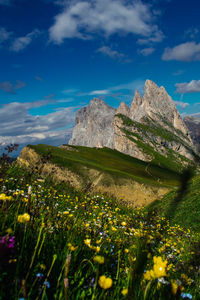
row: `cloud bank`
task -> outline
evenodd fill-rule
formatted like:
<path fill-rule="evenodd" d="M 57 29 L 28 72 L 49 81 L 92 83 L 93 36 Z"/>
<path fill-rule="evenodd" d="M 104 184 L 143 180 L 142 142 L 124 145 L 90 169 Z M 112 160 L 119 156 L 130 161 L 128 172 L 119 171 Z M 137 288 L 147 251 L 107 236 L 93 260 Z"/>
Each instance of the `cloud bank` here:
<path fill-rule="evenodd" d="M 145 4 L 140 1 L 132 1 L 130 2 L 122 0 L 98 0 L 72 1 L 73 0 L 64 2 L 61 13 L 55 16 L 54 24 L 49 28 L 50 41 L 60 45 L 64 40 L 69 38 L 90 39 L 97 33 L 108 37 L 114 34 L 119 34 L 126 35 L 130 33 L 144 37 L 146 43 L 146 40 L 154 42 L 161 41 L 163 38 L 163 34 L 154 23 L 155 19 L 155 16 L 151 10 L 149 5 Z"/>
<path fill-rule="evenodd" d="M 30 109 L 39 107 L 47 105 L 50 100 L 40 100 L 42 101 L 28 102 L 22 103 L 14 102 L 4 105 L 0 108 L 0 143 L 30 143 L 34 141 L 38 142 L 46 140 L 62 140 L 63 144 L 66 140 L 62 138 L 70 133 L 71 133 L 71 129 L 62 130 L 63 128 L 72 125 L 74 121 L 75 116 L 74 112 L 74 108 L 70 107 L 45 115 L 38 115 L 34 116 L 29 113 Z"/>
<path fill-rule="evenodd" d="M 163 55 L 162 54 L 162 59 L 166 61 L 174 60 L 187 62 L 194 61 L 199 61 L 200 59 L 200 43 L 198 44 L 197 44 L 194 42 L 187 42 L 176 46 L 173 48 L 169 48 L 169 47 L 165 49 Z"/>

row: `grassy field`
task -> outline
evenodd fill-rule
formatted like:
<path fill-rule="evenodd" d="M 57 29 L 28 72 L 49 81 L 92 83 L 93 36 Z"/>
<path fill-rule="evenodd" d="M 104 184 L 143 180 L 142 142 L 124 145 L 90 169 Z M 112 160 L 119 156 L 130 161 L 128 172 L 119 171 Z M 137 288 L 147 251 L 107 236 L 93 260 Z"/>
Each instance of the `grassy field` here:
<path fill-rule="evenodd" d="M 107 148 L 92 148 L 80 146 L 67 146 L 67 149 L 65 149 L 41 144 L 36 146 L 29 145 L 29 147 L 33 149 L 45 159 L 45 158 L 52 162 L 61 166 L 66 167 L 82 177 L 87 177 L 87 171 L 85 167 L 96 169 L 112 175 L 116 180 L 122 178 L 132 178 L 139 182 L 160 186 L 177 187 L 180 181 L 180 173 L 167 168 L 161 167 L 155 164 L 145 162 L 111 149 Z"/>
<path fill-rule="evenodd" d="M 101 195 L 89 195 L 78 192 L 65 184 L 56 185 L 52 182 L 41 178 L 36 169 L 32 174 L 14 164 L 5 169 L 0 180 L 0 207 L 1 211 L 0 226 L 0 299 L 64 299 L 72 300 L 85 299 L 98 300 L 113 299 L 154 300 L 177 299 L 199 299 L 200 278 L 199 265 L 199 239 L 198 228 L 183 228 L 178 224 L 174 224 L 159 214 L 157 210 L 134 209 L 127 207 Z M 187 205 L 191 206 L 187 213 L 192 213 L 193 208 L 198 209 L 199 202 L 192 201 Z M 198 181 L 195 181 L 196 187 L 196 196 L 199 196 Z M 39 145 L 40 152 L 44 147 Z M 72 152 L 72 158 L 77 152 Z M 93 164 L 98 164 L 94 159 Z M 178 213 L 179 204 L 176 208 Z M 118 152 L 115 157 L 119 157 Z M 110 165 L 114 164 L 113 160 Z"/>

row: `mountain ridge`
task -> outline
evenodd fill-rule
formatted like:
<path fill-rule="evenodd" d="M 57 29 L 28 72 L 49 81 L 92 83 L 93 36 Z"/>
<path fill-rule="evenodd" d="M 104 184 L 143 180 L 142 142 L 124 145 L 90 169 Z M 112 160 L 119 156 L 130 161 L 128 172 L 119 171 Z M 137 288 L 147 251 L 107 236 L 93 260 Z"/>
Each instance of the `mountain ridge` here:
<path fill-rule="evenodd" d="M 167 93 L 164 87 L 158 87 L 152 80 L 146 80 L 145 85 L 145 92 L 143 97 L 136 91 L 131 107 L 122 102 L 117 110 L 108 105 L 100 99 L 94 98 L 87 107 L 82 108 L 76 112 L 76 124 L 71 138 L 69 142 L 70 145 L 79 145 L 91 147 L 108 147 L 140 159 L 146 161 L 150 161 L 154 160 L 156 151 L 163 156 L 167 157 L 171 156 L 176 160 L 185 165 L 195 157 L 196 151 L 186 125 L 182 119 L 172 99 Z M 119 115 L 127 117 L 126 122 L 123 117 Z"/>

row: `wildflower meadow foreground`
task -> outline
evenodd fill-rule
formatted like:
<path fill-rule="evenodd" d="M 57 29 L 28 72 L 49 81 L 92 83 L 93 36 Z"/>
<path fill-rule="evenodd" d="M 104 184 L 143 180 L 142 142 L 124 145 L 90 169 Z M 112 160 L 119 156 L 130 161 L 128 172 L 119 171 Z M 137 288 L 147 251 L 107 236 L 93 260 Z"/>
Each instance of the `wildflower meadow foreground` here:
<path fill-rule="evenodd" d="M 76 191 L 64 184 L 57 185 L 40 177 L 36 170 L 31 175 L 25 170 L 13 165 L 6 170 L 0 181 L 0 207 L 1 211 L 0 226 L 0 299 L 90 299 L 94 300 L 109 299 L 200 299 L 200 270 L 199 235 L 178 225 L 172 227 L 167 219 L 154 213 L 149 213 L 143 208 L 129 208 L 123 204 L 123 199 L 120 203 L 100 195 L 88 195 Z"/>

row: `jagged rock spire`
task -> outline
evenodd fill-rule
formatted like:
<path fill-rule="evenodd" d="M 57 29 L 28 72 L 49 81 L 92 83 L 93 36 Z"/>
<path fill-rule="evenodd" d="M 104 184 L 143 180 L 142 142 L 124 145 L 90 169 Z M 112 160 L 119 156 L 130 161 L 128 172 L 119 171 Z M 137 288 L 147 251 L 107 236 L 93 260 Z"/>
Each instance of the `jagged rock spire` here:
<path fill-rule="evenodd" d="M 130 118 L 130 110 L 129 106 L 126 105 L 125 102 L 121 102 L 119 107 L 116 113 L 117 114 L 121 114 L 125 115 Z"/>

